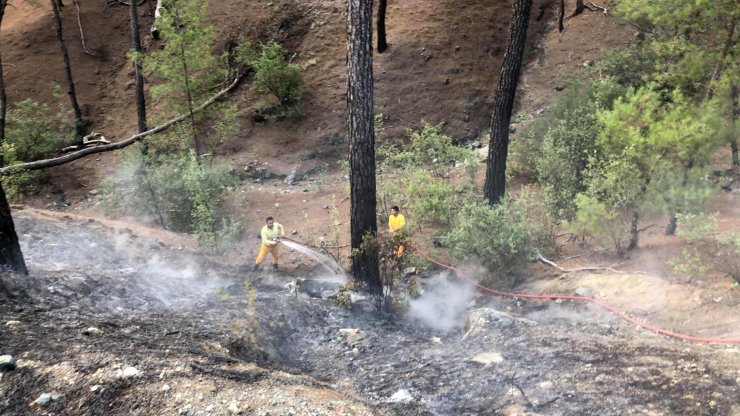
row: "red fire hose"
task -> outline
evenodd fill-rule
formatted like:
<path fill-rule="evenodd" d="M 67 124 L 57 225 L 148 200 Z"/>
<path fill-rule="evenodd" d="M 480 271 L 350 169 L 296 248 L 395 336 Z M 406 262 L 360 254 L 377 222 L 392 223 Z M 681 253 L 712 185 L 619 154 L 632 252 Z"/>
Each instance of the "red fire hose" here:
<path fill-rule="evenodd" d="M 514 297 L 530 299 L 560 299 L 580 301 L 594 304 L 618 316 L 627 321 L 645 329 L 670 337 L 692 342 L 711 343 L 740 344 L 740 338 L 707 338 L 691 336 L 670 331 L 635 319 L 629 316 L 624 312 L 610 305 L 591 297 L 584 296 L 562 295 L 545 295 L 514 293 L 500 291 L 492 289 L 482 285 L 476 280 L 468 276 L 463 272 L 450 265 L 439 262 L 435 260 L 421 250 L 416 249 L 416 252 L 431 262 L 445 268 L 453 271 L 466 280 L 470 282 L 482 291 L 499 296 Z"/>

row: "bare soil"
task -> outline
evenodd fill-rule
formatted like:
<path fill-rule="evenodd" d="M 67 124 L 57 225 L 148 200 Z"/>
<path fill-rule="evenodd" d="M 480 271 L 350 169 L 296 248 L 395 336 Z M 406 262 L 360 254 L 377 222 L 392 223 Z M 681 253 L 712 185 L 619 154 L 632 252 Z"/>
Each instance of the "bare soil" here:
<path fill-rule="evenodd" d="M 220 160 L 239 170 L 250 164 L 259 174 L 241 184 L 234 199 L 245 219 L 242 243 L 225 257 L 202 254 L 190 238 L 146 225 L 133 218 L 106 219 L 106 195 L 98 191 L 107 177 L 116 177 L 124 152 L 104 154 L 52 169 L 51 185 L 13 209 L 32 276 L 1 276 L 16 298 L 0 295 L 0 353 L 16 356 L 19 368 L 0 377 L 0 414 L 215 414 L 332 415 L 397 414 L 616 415 L 740 415 L 740 351 L 737 346 L 685 343 L 636 329 L 597 309 L 577 304 L 522 301 L 475 295 L 460 314 L 488 306 L 507 313 L 466 338 L 459 326 L 446 330 L 432 329 L 415 321 L 389 322 L 365 311 L 345 311 L 331 300 L 291 295 L 284 285 L 321 272 L 314 263 L 296 254 L 286 253 L 280 274 L 244 272 L 256 254 L 256 235 L 266 215 L 273 215 L 301 240 L 348 243 L 348 184 L 343 167 L 347 144 L 345 133 L 345 4 L 339 1 L 233 0 L 208 3 L 221 48 L 228 48 L 240 37 L 281 40 L 305 69 L 306 93 L 303 118 L 278 122 L 255 123 L 252 118 L 259 101 L 246 82 L 230 100 L 240 108 L 240 133 L 222 146 Z M 490 107 L 503 53 L 511 1 L 390 1 L 387 21 L 390 50 L 375 57 L 376 109 L 387 116 L 388 141 L 403 142 L 406 130 L 444 122 L 444 130 L 458 141 L 486 140 Z M 682 239 L 663 235 L 664 219 L 651 220 L 659 225 L 643 234 L 641 248 L 622 259 L 602 250 L 561 241 L 557 262 L 563 267 L 611 266 L 621 272 L 565 273 L 539 263 L 518 280 L 502 283 L 502 289 L 525 292 L 571 294 L 584 289 L 635 317 L 682 333 L 711 338 L 740 338 L 740 290 L 727 275 L 712 272 L 688 279 L 667 264 L 688 247 Z M 115 142 L 136 132 L 130 63 L 124 57 L 129 44 L 127 8 L 117 3 L 83 1 L 81 19 L 87 44 L 99 57 L 83 53 L 74 2 L 65 2 L 64 27 L 80 101 L 92 128 Z M 569 20 L 562 36 L 557 30 L 555 0 L 534 0 L 527 58 L 516 112 L 526 120 L 557 98 L 566 77 L 598 57 L 602 50 L 631 43 L 635 30 L 614 15 L 588 11 Z M 48 3 L 16 0 L 7 10 L 0 35 L 9 101 L 29 97 L 49 103 L 52 83 L 65 85 Z M 740 195 L 735 184 L 732 192 L 720 192 L 710 206 L 719 213 L 720 233 L 740 232 Z M 45 408 L 32 402 L 45 391 L 62 395 Z M 142 28 L 152 24 L 150 2 L 141 7 Z M 504 360 L 483 364 L 470 359 L 485 352 Z M 342 328 L 361 329 L 362 340 L 347 341 Z M 295 169 L 297 181 L 291 186 L 283 180 Z M 410 400 L 391 400 L 402 389 Z M 718 169 L 725 169 L 726 156 L 718 155 Z M 145 36 L 148 47 L 157 48 L 157 42 Z M 123 373 L 127 367 L 136 367 L 138 374 Z M 616 1 L 603 1 L 610 10 Z"/>

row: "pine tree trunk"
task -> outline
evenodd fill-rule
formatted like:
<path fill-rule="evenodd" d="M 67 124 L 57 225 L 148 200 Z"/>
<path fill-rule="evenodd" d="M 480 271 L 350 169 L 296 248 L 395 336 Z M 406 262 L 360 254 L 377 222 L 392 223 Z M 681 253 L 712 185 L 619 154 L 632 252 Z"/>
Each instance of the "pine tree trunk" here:
<path fill-rule="evenodd" d="M 677 214 L 673 213 L 670 218 L 669 222 L 666 228 L 665 235 L 668 236 L 674 236 L 676 232 L 677 228 Z"/>
<path fill-rule="evenodd" d="M 139 57 L 142 50 L 140 41 L 138 15 L 136 0 L 130 0 L 130 20 L 132 40 L 132 49 L 136 52 L 137 57 L 134 61 L 136 97 L 137 110 L 138 128 L 139 132 L 143 132 L 147 130 L 146 113 L 146 104 L 144 90 L 144 82 L 141 61 Z"/>
<path fill-rule="evenodd" d="M 740 92 L 737 84 L 733 83 L 731 87 L 731 99 L 732 107 L 731 122 L 733 126 L 737 126 L 738 120 L 740 117 L 740 109 L 738 101 L 738 97 Z M 730 138 L 730 142 L 732 155 L 732 166 L 736 167 L 740 166 L 740 158 L 738 154 L 738 146 L 737 139 L 736 135 L 732 134 Z"/>
<path fill-rule="evenodd" d="M 348 9 L 348 39 L 347 44 L 348 56 L 347 60 L 348 78 L 347 98 L 348 106 L 348 130 L 350 161 L 351 245 L 352 249 L 359 249 L 366 234 L 377 234 L 376 211 L 376 196 L 374 138 L 373 93 L 372 48 L 372 0 L 349 0 Z M 378 293 L 382 290 L 379 272 L 378 252 L 365 252 L 353 256 L 353 275 L 355 279 L 367 282 L 371 290 Z"/>
<path fill-rule="evenodd" d="M 576 0 L 576 8 L 572 16 L 576 16 L 584 12 L 585 10 L 584 0 Z"/>
<path fill-rule="evenodd" d="M 630 235 L 631 237 L 628 245 L 627 250 L 631 250 L 636 249 L 639 245 L 639 233 L 638 229 L 639 213 L 635 210 L 633 213 L 631 222 L 630 227 Z"/>
<path fill-rule="evenodd" d="M 531 5 L 532 0 L 515 0 L 513 10 L 513 17 L 508 33 L 507 44 L 493 106 L 489 148 L 484 189 L 484 196 L 491 205 L 499 203 L 505 192 L 505 180 L 506 164 L 509 140 L 509 126 L 523 57 Z"/>
<path fill-rule="evenodd" d="M 11 214 L 10 208 L 3 189 L 2 184 L 0 184 L 0 267 L 6 267 L 23 274 L 28 274 L 26 266 L 18 240 Z"/>
<path fill-rule="evenodd" d="M 377 35 L 378 33 L 377 49 L 378 53 L 383 53 L 387 48 L 385 19 L 386 21 L 387 0 L 379 0 L 379 3 L 377 19 Z"/>
<path fill-rule="evenodd" d="M 23 256 L 20 247 L 11 214 L 10 208 L 1 183 L 0 184 L 0 266 L 5 266 L 20 273 L 27 274 L 27 270 Z M 0 146 L 4 141 L 4 137 L 6 118 L 7 101 L 5 91 L 2 62 L 2 58 L 0 54 Z M 7 0 L 0 0 L 0 27 L 1 25 Z M 0 155 L 0 168 L 3 164 L 2 155 Z"/>
<path fill-rule="evenodd" d="M 194 145 L 196 157 L 199 160 L 202 154 L 202 148 L 197 134 L 193 100 L 192 95 L 192 89 L 190 83 L 190 74 L 184 47 L 182 41 L 180 44 L 180 59 L 183 70 L 185 85 L 185 89 L 188 109 L 189 117 L 190 118 Z M 175 16 L 178 21 L 180 20 L 179 13 L 179 9 L 175 8 Z"/>
<path fill-rule="evenodd" d="M 5 139 L 4 133 L 5 133 L 6 118 L 7 108 L 7 101 L 4 84 L 4 80 L 2 62 L 2 51 L 0 48 L 0 144 L 4 143 Z M 6 0 L 0 0 L 0 26 L 1 26 L 5 8 L 6 4 Z M 3 166 L 2 155 L 0 154 L 0 166 Z"/>
<path fill-rule="evenodd" d="M 565 29 L 564 20 L 565 22 L 565 0 L 560 0 L 559 6 L 558 9 L 558 21 L 559 31 L 562 35 Z"/>
<path fill-rule="evenodd" d="M 75 120 L 75 129 L 77 137 L 81 138 L 85 135 L 85 131 L 82 119 L 81 112 L 77 99 L 67 48 L 63 37 L 62 22 L 60 14 L 59 6 L 55 0 L 51 0 L 52 7 L 56 26 L 56 32 L 64 62 L 68 87 L 67 92 L 69 96 L 73 111 Z"/>

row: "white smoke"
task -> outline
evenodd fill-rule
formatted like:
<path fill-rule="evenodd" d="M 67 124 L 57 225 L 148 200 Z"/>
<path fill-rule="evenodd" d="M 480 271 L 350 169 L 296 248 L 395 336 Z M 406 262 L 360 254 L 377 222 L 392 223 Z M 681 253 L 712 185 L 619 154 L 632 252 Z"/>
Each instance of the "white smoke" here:
<path fill-rule="evenodd" d="M 427 326 L 438 330 L 445 331 L 460 327 L 464 317 L 464 312 L 474 293 L 474 286 L 462 281 L 451 281 L 447 279 L 447 273 L 443 273 L 431 277 L 425 280 L 427 288 L 420 298 L 411 300 L 408 314 L 409 318 L 417 319 Z"/>

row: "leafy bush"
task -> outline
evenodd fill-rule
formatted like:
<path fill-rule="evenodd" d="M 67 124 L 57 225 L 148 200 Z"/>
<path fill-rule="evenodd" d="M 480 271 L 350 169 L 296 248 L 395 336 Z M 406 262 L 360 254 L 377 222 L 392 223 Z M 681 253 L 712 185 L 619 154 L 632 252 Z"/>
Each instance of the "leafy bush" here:
<path fill-rule="evenodd" d="M 585 241 L 587 237 L 592 237 L 601 244 L 611 244 L 619 253 L 623 252 L 621 241 L 622 236 L 626 230 L 623 223 L 620 218 L 620 213 L 593 197 L 586 194 L 578 194 L 576 200 L 577 214 L 573 220 L 565 223 L 566 229 L 578 237 L 581 241 Z"/>
<path fill-rule="evenodd" d="M 406 169 L 410 169 L 422 166 L 429 171 L 432 176 L 440 178 L 448 176 L 450 170 L 456 163 L 463 164 L 472 164 L 475 158 L 474 152 L 461 146 L 456 146 L 450 137 L 442 133 L 441 125 L 433 126 L 425 123 L 421 130 L 411 132 L 409 143 L 396 152 L 389 152 L 389 162 L 393 165 Z"/>
<path fill-rule="evenodd" d="M 224 210 L 224 202 L 228 188 L 236 183 L 236 179 L 225 168 L 212 165 L 209 158 L 201 158 L 199 162 L 192 151 L 182 155 L 143 156 L 143 159 L 134 161 L 132 168 L 133 189 L 125 194 L 121 193 L 115 203 L 120 210 L 153 219 L 161 225 L 178 231 L 192 232 L 199 244 L 218 250 L 222 249 L 235 238 L 239 230 L 239 223 Z"/>
<path fill-rule="evenodd" d="M 677 232 L 677 236 L 684 238 L 688 244 L 692 244 L 714 231 L 717 225 L 717 217 L 718 213 L 708 215 L 704 213 L 677 213 L 677 220 L 680 225 L 680 227 Z"/>
<path fill-rule="evenodd" d="M 624 49 L 612 49 L 605 51 L 600 60 L 596 65 L 596 70 L 601 72 L 611 77 L 620 85 L 627 87 L 638 87 L 647 82 L 655 70 L 655 66 L 657 57 L 654 51 L 650 47 L 643 44 L 637 44 Z"/>
<path fill-rule="evenodd" d="M 454 213 L 460 201 L 459 193 L 455 191 L 455 187 L 447 181 L 432 176 L 427 172 L 420 169 L 417 169 L 407 174 L 406 181 L 406 187 L 404 191 L 405 197 L 409 199 L 406 205 L 409 211 L 413 212 L 419 223 L 422 223 L 446 227 L 450 225 L 454 217 Z"/>
<path fill-rule="evenodd" d="M 600 158 L 600 149 L 597 142 L 602 126 L 597 116 L 600 110 L 610 108 L 612 101 L 624 91 L 623 87 L 617 84 L 612 77 L 596 77 L 585 82 L 578 79 L 569 80 L 565 94 L 551 110 L 542 118 L 534 121 L 512 145 L 511 151 L 517 171 L 534 178 L 542 184 L 545 198 L 551 215 L 557 219 L 571 219 L 575 212 L 574 198 L 577 193 L 585 191 L 587 186 L 585 176 L 591 160 Z"/>
<path fill-rule="evenodd" d="M 716 267 L 719 271 L 727 274 L 738 284 L 740 284 L 740 234 L 734 233 L 727 237 L 718 241 L 718 247 L 716 259 Z"/>
<path fill-rule="evenodd" d="M 300 106 L 303 92 L 304 84 L 300 66 L 293 64 L 286 60 L 287 51 L 276 41 L 261 45 L 259 53 L 253 49 L 249 42 L 243 42 L 237 52 L 237 60 L 242 63 L 248 64 L 254 68 L 255 74 L 253 89 L 263 96 L 271 96 L 278 101 L 275 107 L 277 111 L 276 117 L 280 118 L 300 112 Z"/>
<path fill-rule="evenodd" d="M 685 247 L 682 251 L 681 255 L 670 260 L 666 263 L 676 271 L 686 276 L 689 280 L 698 275 L 703 275 L 710 271 L 714 266 L 714 265 L 703 260 L 701 255 L 695 250 L 690 250 Z"/>
<path fill-rule="evenodd" d="M 576 194 L 585 190 L 584 174 L 589 164 L 589 159 L 597 156 L 598 150 L 596 144 L 596 139 L 598 135 L 599 124 L 592 109 L 584 106 L 564 113 L 563 118 L 550 127 L 545 135 L 542 145 L 542 153 L 536 161 L 536 166 L 539 180 L 545 192 L 545 198 L 549 202 L 550 212 L 557 218 L 572 218 L 574 211 L 573 202 Z"/>
<path fill-rule="evenodd" d="M 425 125 L 421 130 L 411 132 L 409 143 L 401 148 L 386 146 L 379 147 L 378 152 L 382 161 L 378 169 L 379 176 L 378 181 L 381 199 L 394 201 L 391 205 L 403 206 L 420 224 L 446 227 L 450 225 L 456 208 L 464 197 L 470 194 L 472 181 L 462 186 L 453 184 L 449 180 L 457 166 L 462 166 L 475 168 L 479 165 L 475 162 L 474 151 L 455 145 L 450 137 L 442 133 L 441 126 Z M 376 131 L 382 131 L 382 123 L 376 119 Z"/>
<path fill-rule="evenodd" d="M 462 203 L 455 224 L 444 237 L 444 241 L 458 260 L 468 260 L 479 261 L 491 271 L 500 275 L 514 273 L 528 261 L 535 257 L 538 250 L 547 249 L 551 246 L 551 240 L 542 226 L 533 221 L 529 214 L 530 200 L 506 200 L 493 207 L 482 201 Z"/>
<path fill-rule="evenodd" d="M 376 305 L 376 309 L 395 314 L 404 314 L 408 308 L 408 298 L 417 289 L 413 284 L 406 285 L 406 291 L 399 290 L 405 282 L 401 269 L 404 267 L 406 258 L 411 251 L 412 243 L 405 232 L 397 232 L 392 234 L 366 234 L 359 249 L 353 249 L 352 256 L 357 256 L 366 253 L 377 253 L 379 260 L 379 268 L 381 284 L 380 291 L 373 294 Z M 397 253 L 399 245 L 404 245 L 406 254 L 399 257 Z"/>
<path fill-rule="evenodd" d="M 73 124 L 69 122 L 68 113 L 61 105 L 58 112 L 53 113 L 48 105 L 29 99 L 25 99 L 10 106 L 7 113 L 6 141 L 14 146 L 15 158 L 20 161 L 33 161 L 47 156 L 72 143 L 75 139 Z"/>
<path fill-rule="evenodd" d="M 26 99 L 11 105 L 8 109 L 5 141 L 0 147 L 0 155 L 5 166 L 42 159 L 73 143 L 75 139 L 73 125 L 70 121 L 68 112 L 63 105 L 59 103 L 59 110 L 54 114 L 47 104 L 39 103 L 31 99 Z M 23 171 L 0 178 L 7 195 L 11 200 L 19 196 L 35 192 L 39 185 L 47 179 L 48 173 L 40 171 Z M 56 89 L 54 95 L 55 101 L 60 97 Z"/>

